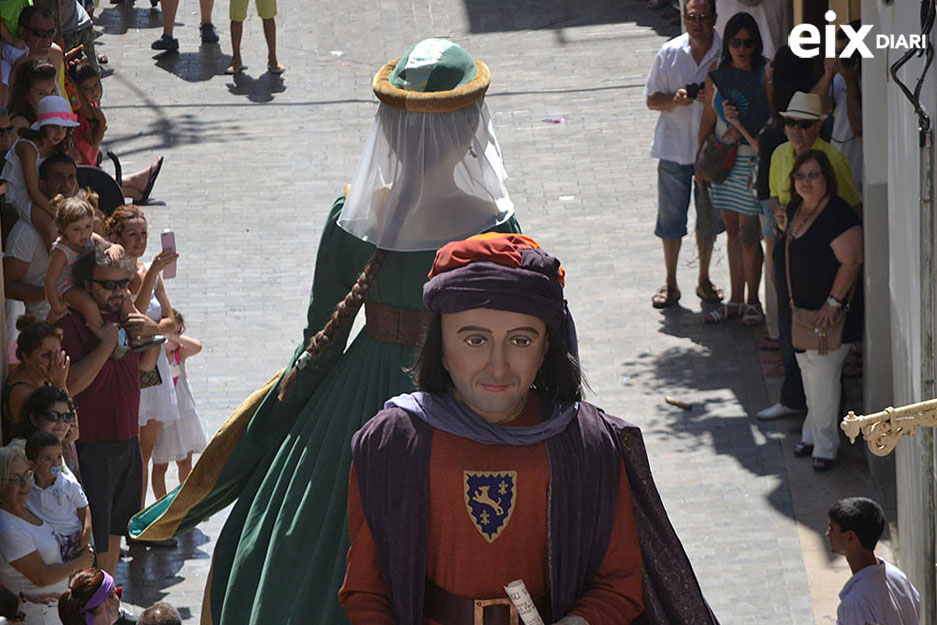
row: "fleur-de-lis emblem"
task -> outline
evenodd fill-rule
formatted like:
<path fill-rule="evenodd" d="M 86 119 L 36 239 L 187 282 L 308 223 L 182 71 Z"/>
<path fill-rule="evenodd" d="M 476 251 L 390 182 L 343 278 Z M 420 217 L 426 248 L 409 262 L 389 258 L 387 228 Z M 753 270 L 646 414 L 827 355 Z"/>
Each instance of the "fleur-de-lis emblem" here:
<path fill-rule="evenodd" d="M 517 492 L 517 471 L 488 472 L 484 471 L 464 471 L 463 491 L 466 507 L 473 524 L 487 542 L 491 543 L 503 532 L 511 517 L 516 504 Z"/>

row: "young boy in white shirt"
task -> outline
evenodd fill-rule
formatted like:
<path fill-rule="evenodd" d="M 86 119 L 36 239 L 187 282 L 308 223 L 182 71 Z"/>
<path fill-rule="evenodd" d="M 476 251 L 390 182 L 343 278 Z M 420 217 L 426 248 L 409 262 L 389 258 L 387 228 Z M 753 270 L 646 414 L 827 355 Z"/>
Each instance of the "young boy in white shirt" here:
<path fill-rule="evenodd" d="M 879 504 L 865 497 L 852 497 L 839 500 L 831 506 L 828 512 L 829 524 L 826 534 L 833 553 L 845 556 L 853 574 L 839 594 L 840 602 L 837 612 L 837 625 L 918 625 L 919 593 L 899 568 L 875 556 L 874 549 L 885 528 L 885 516 Z"/>
<path fill-rule="evenodd" d="M 29 510 L 51 525 L 59 542 L 62 560 L 67 561 L 89 545 L 91 537 L 91 519 L 87 498 L 81 486 L 72 473 L 64 467 L 61 442 L 51 432 L 35 432 L 26 441 L 26 455 L 34 472 L 34 482 L 26 505 Z"/>

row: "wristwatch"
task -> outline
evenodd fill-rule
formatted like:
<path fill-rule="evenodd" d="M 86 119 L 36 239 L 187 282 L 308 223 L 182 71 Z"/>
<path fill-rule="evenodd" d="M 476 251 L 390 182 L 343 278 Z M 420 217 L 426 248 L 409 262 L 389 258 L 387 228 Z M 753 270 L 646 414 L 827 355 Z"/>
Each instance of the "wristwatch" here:
<path fill-rule="evenodd" d="M 832 308 L 838 309 L 842 307 L 842 302 L 833 296 L 829 295 L 826 300 L 826 304 Z"/>

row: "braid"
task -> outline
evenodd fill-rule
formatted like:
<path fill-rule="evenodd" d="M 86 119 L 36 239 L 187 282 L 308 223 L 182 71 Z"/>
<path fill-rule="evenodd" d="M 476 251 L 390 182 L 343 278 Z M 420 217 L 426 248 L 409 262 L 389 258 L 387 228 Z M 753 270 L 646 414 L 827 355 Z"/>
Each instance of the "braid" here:
<path fill-rule="evenodd" d="M 351 289 L 342 300 L 335 307 L 328 321 L 310 340 L 303 353 L 281 382 L 278 398 L 282 402 L 288 395 L 299 369 L 311 359 L 316 357 L 330 344 L 337 333 L 356 316 L 364 300 L 364 296 L 371 286 L 379 273 L 388 254 L 388 250 L 376 249 L 359 275 Z"/>

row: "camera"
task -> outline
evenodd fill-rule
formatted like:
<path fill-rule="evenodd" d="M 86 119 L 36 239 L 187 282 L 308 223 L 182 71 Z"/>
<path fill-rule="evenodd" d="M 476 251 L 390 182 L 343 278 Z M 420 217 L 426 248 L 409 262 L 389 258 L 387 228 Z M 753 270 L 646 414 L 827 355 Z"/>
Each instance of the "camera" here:
<path fill-rule="evenodd" d="M 705 88 L 705 82 L 701 82 L 697 83 L 688 83 L 685 87 L 686 92 L 689 99 L 695 100 L 698 96 L 699 92 Z"/>

